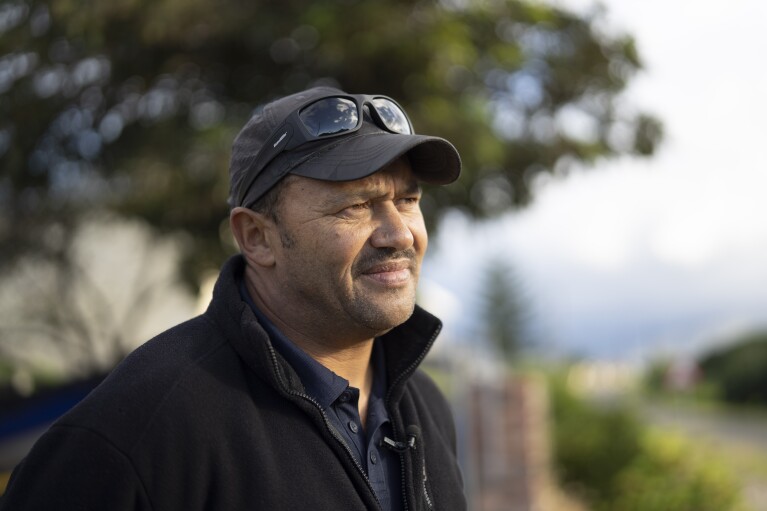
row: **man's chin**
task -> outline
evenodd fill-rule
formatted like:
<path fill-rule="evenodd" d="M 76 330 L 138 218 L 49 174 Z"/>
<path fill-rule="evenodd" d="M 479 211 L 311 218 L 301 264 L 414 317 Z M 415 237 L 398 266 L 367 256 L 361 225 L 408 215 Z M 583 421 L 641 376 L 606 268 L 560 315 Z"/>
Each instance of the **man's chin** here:
<path fill-rule="evenodd" d="M 415 306 L 415 300 L 403 300 L 402 303 L 393 304 L 389 303 L 384 307 L 372 307 L 368 309 L 363 319 L 363 323 L 377 336 L 387 332 L 407 321 L 413 313 Z"/>

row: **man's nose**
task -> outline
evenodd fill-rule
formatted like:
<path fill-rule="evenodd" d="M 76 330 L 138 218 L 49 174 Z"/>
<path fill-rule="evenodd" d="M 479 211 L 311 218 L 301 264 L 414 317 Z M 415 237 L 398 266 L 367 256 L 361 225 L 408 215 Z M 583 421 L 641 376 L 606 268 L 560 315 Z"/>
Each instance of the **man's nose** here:
<path fill-rule="evenodd" d="M 414 237 L 407 220 L 408 220 L 391 201 L 386 203 L 377 205 L 377 210 L 374 217 L 377 224 L 371 236 L 371 244 L 377 248 L 393 248 L 397 250 L 403 250 L 412 247 L 414 243 Z"/>

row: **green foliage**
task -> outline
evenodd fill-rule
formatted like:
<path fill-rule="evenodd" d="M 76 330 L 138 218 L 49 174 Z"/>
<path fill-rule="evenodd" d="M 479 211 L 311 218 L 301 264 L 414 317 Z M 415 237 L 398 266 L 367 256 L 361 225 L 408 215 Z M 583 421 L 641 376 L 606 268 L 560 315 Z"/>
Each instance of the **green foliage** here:
<path fill-rule="evenodd" d="M 552 416 L 554 423 L 554 443 L 556 454 L 556 466 L 562 483 L 593 502 L 608 502 L 616 495 L 616 475 L 631 465 L 640 455 L 641 428 L 637 419 L 631 411 L 621 406 L 614 406 L 599 408 L 573 395 L 562 381 L 552 386 Z"/>
<path fill-rule="evenodd" d="M 731 473 L 716 459 L 701 451 L 684 439 L 670 434 L 650 430 L 640 422 L 635 414 L 625 406 L 600 407 L 573 395 L 561 380 L 556 380 L 551 386 L 555 463 L 560 479 L 565 488 L 579 495 L 596 511 L 737 511 L 741 509 L 740 488 Z"/>
<path fill-rule="evenodd" d="M 106 208 L 144 219 L 161 232 L 189 232 L 185 278 L 194 284 L 203 269 L 218 267 L 226 252 L 227 171 L 230 142 L 256 105 L 276 96 L 319 83 L 337 84 L 348 91 L 386 93 L 404 103 L 418 131 L 447 137 L 457 145 L 466 166 L 458 185 L 429 191 L 425 214 L 433 221 L 445 208 L 460 207 L 477 216 L 494 215 L 531 200 L 531 178 L 540 173 L 566 172 L 571 165 L 621 153 L 650 154 L 662 135 L 658 121 L 615 100 L 641 65 L 634 43 L 628 35 L 607 35 L 595 28 L 601 13 L 582 16 L 534 1 L 466 2 L 448 8 L 449 2 L 353 0 L 324 2 L 211 0 L 5 0 L 0 7 L 0 167 L 0 263 L 9 263 L 30 252 L 54 259 L 67 252 L 57 240 L 69 238 L 83 212 Z M 65 233 L 52 239 L 44 233 L 50 229 Z"/>
<path fill-rule="evenodd" d="M 759 404 L 763 405 L 767 404 L 767 331 L 746 335 L 727 347 L 710 353 L 702 358 L 700 362 L 706 383 L 717 386 L 721 396 L 724 400 L 735 403 Z"/>
<path fill-rule="evenodd" d="M 664 391 L 665 387 L 667 373 L 671 365 L 670 361 L 665 359 L 661 359 L 653 362 L 645 373 L 644 380 L 644 385 L 646 390 L 651 393 L 660 393 Z"/>
<path fill-rule="evenodd" d="M 19 272 L 19 262 L 33 261 L 65 280 L 79 271 L 71 246 L 88 217 L 102 218 L 111 214 L 148 222 L 159 239 L 180 239 L 183 246 L 182 279 L 195 288 L 206 271 L 218 268 L 233 246 L 228 228 L 228 160 L 232 139 L 257 106 L 277 96 L 320 84 L 336 85 L 348 91 L 390 94 L 406 107 L 418 132 L 443 136 L 457 145 L 464 163 L 463 177 L 454 186 L 429 189 L 422 205 L 431 225 L 447 208 L 461 208 L 475 217 L 494 215 L 530 202 L 534 177 L 542 173 L 565 173 L 574 165 L 622 154 L 650 154 L 662 135 L 658 121 L 616 99 L 642 65 L 631 36 L 600 31 L 601 11 L 582 16 L 533 0 L 474 2 L 335 0 L 325 2 L 213 0 L 0 0 L 0 277 Z M 85 332 L 90 306 L 73 319 L 60 308 L 70 294 L 43 289 L 49 300 L 40 300 L 33 327 L 45 329 L 63 350 L 89 343 L 79 331 L 73 344 L 60 334 L 58 316 Z M 2 325 L 0 337 L 20 347 L 26 339 Z M 121 325 L 114 321 L 104 329 L 121 332 Z"/>
<path fill-rule="evenodd" d="M 14 365 L 8 361 L 4 360 L 0 358 L 0 388 L 3 388 L 9 385 L 14 372 Z"/>
<path fill-rule="evenodd" d="M 742 508 L 739 488 L 732 474 L 716 461 L 701 455 L 691 443 L 675 436 L 655 432 L 644 435 L 641 456 L 616 477 L 614 498 L 607 504 L 598 508 L 605 511 L 732 511 Z"/>

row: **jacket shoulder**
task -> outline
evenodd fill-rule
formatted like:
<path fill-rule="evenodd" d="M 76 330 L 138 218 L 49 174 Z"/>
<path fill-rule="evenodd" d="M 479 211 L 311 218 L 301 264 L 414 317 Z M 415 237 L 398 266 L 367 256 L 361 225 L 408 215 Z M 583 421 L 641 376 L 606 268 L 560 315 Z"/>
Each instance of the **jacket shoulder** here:
<path fill-rule="evenodd" d="M 57 426 L 44 435 L 36 445 L 36 451 L 42 455 L 30 455 L 17 467 L 10 479 L 7 492 L 0 501 L 0 509 L 5 510 L 23 509 L 28 510 L 69 509 L 102 509 L 107 502 L 110 509 L 139 511 L 152 509 L 147 493 L 128 456 L 101 436 L 84 428 Z"/>
<path fill-rule="evenodd" d="M 180 406 L 194 407 L 193 395 L 202 387 L 220 382 L 222 376 L 236 372 L 239 367 L 238 359 L 227 343 L 204 316 L 198 316 L 164 332 L 142 345 L 129 355 L 81 402 L 55 424 L 60 427 L 84 427 L 110 440 L 119 449 L 129 453 L 157 416 Z"/>

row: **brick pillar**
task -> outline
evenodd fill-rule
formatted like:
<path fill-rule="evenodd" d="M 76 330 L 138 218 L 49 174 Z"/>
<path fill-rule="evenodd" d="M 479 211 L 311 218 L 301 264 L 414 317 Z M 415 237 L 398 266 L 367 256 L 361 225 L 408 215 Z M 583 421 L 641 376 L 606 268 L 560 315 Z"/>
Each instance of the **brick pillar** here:
<path fill-rule="evenodd" d="M 472 484 L 471 509 L 475 511 L 559 511 L 581 509 L 562 496 L 553 483 L 550 461 L 550 452 L 547 393 L 544 381 L 535 377 L 507 376 L 496 382 L 473 383 L 469 394 L 471 457 Z"/>

